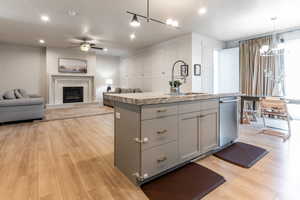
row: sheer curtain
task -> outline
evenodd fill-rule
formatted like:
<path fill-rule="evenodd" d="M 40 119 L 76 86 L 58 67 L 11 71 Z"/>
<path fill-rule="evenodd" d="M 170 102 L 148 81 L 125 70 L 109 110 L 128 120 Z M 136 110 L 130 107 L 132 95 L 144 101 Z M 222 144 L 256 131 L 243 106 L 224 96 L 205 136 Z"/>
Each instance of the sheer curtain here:
<path fill-rule="evenodd" d="M 244 41 L 240 43 L 240 80 L 241 90 L 243 94 L 254 96 L 272 96 L 274 85 L 274 81 L 272 81 L 272 77 L 265 77 L 265 71 L 271 71 L 275 73 L 275 66 L 276 58 L 273 56 L 260 56 L 260 48 L 264 45 L 271 45 L 272 41 L 272 37 L 270 36 L 261 38 Z"/>
<path fill-rule="evenodd" d="M 285 47 L 285 52 L 286 52 L 284 57 L 285 63 L 285 85 L 286 95 L 288 99 L 291 99 L 300 100 L 300 89 L 299 91 L 300 83 L 300 64 L 299 60 L 300 56 L 300 39 L 295 39 L 297 40 L 290 40 L 286 42 Z"/>

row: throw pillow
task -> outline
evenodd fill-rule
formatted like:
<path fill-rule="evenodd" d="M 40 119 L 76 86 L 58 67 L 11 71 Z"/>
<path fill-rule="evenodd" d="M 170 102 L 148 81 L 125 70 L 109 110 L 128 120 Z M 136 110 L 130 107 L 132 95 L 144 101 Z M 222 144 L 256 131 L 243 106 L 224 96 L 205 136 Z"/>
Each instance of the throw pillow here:
<path fill-rule="evenodd" d="M 142 93 L 142 90 L 139 88 L 134 89 L 135 91 L 135 93 Z"/>
<path fill-rule="evenodd" d="M 3 96 L 1 94 L 0 97 L 0 101 L 3 100 Z"/>
<path fill-rule="evenodd" d="M 14 91 L 16 98 L 19 98 L 17 99 L 23 98 L 23 97 L 19 91 L 19 89 L 15 89 Z"/>
<path fill-rule="evenodd" d="M 122 87 L 121 92 L 122 93 L 129 93 L 129 89 L 123 89 Z"/>
<path fill-rule="evenodd" d="M 121 93 L 121 88 L 115 88 L 115 92 L 117 93 Z"/>
<path fill-rule="evenodd" d="M 20 94 L 21 94 L 23 98 L 29 98 L 29 96 L 27 92 L 23 89 L 20 89 L 18 90 Z"/>
<path fill-rule="evenodd" d="M 8 90 L 10 91 L 6 91 L 3 95 L 4 99 L 16 99 L 16 97 L 14 91 L 15 90 Z"/>

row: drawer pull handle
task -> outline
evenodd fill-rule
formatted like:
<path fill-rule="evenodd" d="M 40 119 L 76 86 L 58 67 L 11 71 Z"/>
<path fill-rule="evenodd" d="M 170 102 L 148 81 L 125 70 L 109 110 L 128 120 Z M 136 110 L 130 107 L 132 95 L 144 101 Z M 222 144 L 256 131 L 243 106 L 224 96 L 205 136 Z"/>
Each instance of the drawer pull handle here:
<path fill-rule="evenodd" d="M 137 143 L 144 144 L 148 142 L 149 140 L 147 137 L 142 139 L 136 138 L 133 140 Z"/>
<path fill-rule="evenodd" d="M 158 164 L 159 163 L 163 162 L 167 160 L 167 157 L 165 156 L 163 157 L 162 157 L 158 159 L 157 160 Z"/>
<path fill-rule="evenodd" d="M 201 118 L 204 118 L 205 117 L 213 114 L 214 113 L 211 113 L 207 114 L 198 116 Z"/>
<path fill-rule="evenodd" d="M 160 131 L 157 131 L 157 134 L 162 135 L 160 134 L 165 134 L 167 131 L 168 130 L 164 130 Z"/>
<path fill-rule="evenodd" d="M 162 110 L 157 110 L 158 113 L 167 112 L 167 109 L 160 109 Z"/>

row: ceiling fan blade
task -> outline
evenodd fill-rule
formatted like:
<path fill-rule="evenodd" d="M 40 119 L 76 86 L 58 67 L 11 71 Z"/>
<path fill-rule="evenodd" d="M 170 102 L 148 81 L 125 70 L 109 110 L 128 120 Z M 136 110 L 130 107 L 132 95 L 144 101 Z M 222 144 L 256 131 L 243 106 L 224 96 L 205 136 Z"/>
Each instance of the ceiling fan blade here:
<path fill-rule="evenodd" d="M 92 49 L 103 50 L 103 48 L 99 47 L 91 46 Z"/>
<path fill-rule="evenodd" d="M 68 46 L 64 48 L 70 49 L 79 48 L 81 46 L 79 45 L 71 45 L 73 46 Z"/>

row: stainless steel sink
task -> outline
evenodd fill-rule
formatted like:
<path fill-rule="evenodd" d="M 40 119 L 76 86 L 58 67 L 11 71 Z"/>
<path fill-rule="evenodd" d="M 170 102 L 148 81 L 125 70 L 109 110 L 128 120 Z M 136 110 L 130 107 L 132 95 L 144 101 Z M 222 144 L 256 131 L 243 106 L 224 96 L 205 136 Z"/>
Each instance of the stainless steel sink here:
<path fill-rule="evenodd" d="M 168 93 L 168 95 L 177 96 L 181 96 L 196 95 L 207 95 L 207 93 L 195 92 L 188 92 L 184 93 L 174 94 Z"/>
<path fill-rule="evenodd" d="M 181 93 L 178 95 L 185 95 L 183 96 L 188 95 L 204 95 L 208 93 L 194 92 L 188 92 L 186 93 Z"/>

